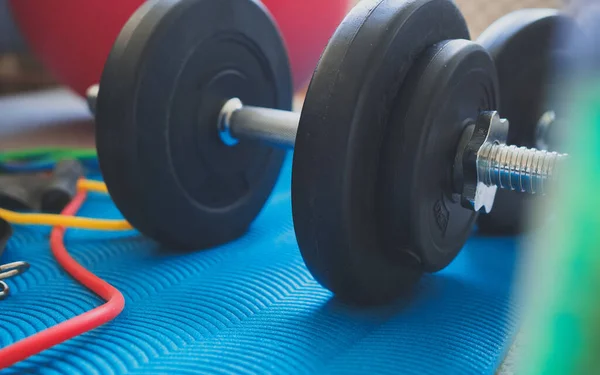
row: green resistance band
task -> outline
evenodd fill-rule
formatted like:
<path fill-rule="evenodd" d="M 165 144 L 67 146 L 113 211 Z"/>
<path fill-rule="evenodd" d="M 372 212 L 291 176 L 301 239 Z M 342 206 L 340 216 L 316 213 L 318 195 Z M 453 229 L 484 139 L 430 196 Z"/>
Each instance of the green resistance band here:
<path fill-rule="evenodd" d="M 41 160 L 56 161 L 69 158 L 70 159 L 92 159 L 97 157 L 95 149 L 78 149 L 54 147 L 46 147 L 44 148 L 33 148 L 13 150 L 7 151 L 0 153 L 0 163 L 20 161 Z"/>

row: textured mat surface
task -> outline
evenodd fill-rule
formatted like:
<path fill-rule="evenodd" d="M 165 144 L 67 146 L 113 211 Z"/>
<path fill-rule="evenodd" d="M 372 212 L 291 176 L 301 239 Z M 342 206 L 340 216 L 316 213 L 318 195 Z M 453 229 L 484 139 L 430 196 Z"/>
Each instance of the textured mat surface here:
<path fill-rule="evenodd" d="M 77 260 L 121 290 L 126 298 L 126 309 L 116 320 L 96 330 L 56 347 L 0 373 L 5 374 L 181 374 L 204 373 L 258 374 L 371 373 L 412 374 L 494 374 L 510 345 L 517 328 L 516 308 L 510 298 L 510 287 L 517 248 L 514 240 L 473 238 L 453 264 L 442 272 L 425 278 L 414 298 L 397 305 L 380 309 L 360 310 L 342 305 L 314 281 L 304 266 L 296 244 L 291 217 L 290 192 L 290 169 L 289 162 L 268 205 L 245 238 L 220 248 L 186 254 L 174 254 L 135 234 L 110 234 L 73 230 L 68 231 L 66 246 Z M 27 260 L 33 267 L 23 276 L 9 281 L 13 294 L 0 303 L 0 348 L 98 305 L 100 300 L 66 276 L 55 263 L 47 243 L 48 230 L 19 226 L 1 261 Z M 91 195 L 81 215 L 117 218 L 119 214 L 107 197 Z"/>

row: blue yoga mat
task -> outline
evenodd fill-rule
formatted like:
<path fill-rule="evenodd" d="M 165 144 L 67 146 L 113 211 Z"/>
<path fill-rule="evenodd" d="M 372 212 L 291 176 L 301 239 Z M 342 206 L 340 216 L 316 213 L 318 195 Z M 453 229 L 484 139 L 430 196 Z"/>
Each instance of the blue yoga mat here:
<path fill-rule="evenodd" d="M 245 237 L 219 248 L 191 253 L 173 253 L 134 233 L 104 233 L 75 230 L 67 231 L 66 246 L 78 261 L 122 291 L 126 300 L 125 311 L 112 322 L 0 372 L 4 374 L 196 374 L 331 374 L 494 374 L 511 344 L 517 329 L 517 309 L 511 297 L 512 276 L 518 250 L 516 239 L 473 237 L 456 260 L 444 271 L 424 278 L 413 298 L 388 307 L 365 309 L 351 308 L 340 303 L 314 281 L 302 262 L 293 231 L 290 197 L 291 166 L 288 161 L 269 203 Z M 49 228 L 17 227 L 1 262 L 24 260 L 31 263 L 31 269 L 23 276 L 9 280 L 13 294 L 0 303 L 0 348 L 99 305 L 101 300 L 68 277 L 55 262 L 48 245 Z M 107 196 L 91 195 L 80 215 L 119 219 L 119 214 Z"/>

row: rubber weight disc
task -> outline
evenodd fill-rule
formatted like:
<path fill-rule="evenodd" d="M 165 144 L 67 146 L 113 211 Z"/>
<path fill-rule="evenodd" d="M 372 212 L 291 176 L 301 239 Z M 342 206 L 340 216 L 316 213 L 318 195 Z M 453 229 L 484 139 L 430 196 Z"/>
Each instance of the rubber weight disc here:
<path fill-rule="evenodd" d="M 391 181 L 386 175 L 393 166 L 385 163 L 385 146 L 392 142 L 395 147 L 403 147 L 405 124 L 393 114 L 402 105 L 400 97 L 409 98 L 405 81 L 416 58 L 434 44 L 447 39 L 469 38 L 467 26 L 457 7 L 449 0 L 416 0 L 409 1 L 387 0 L 370 1 L 364 0 L 349 13 L 330 41 L 315 72 L 307 93 L 297 134 L 292 177 L 292 204 L 296 235 L 302 255 L 310 271 L 320 283 L 346 301 L 364 304 L 381 303 L 396 298 L 411 287 L 430 266 L 424 263 L 418 239 L 413 238 L 417 228 L 411 228 L 412 234 L 398 240 L 391 232 L 406 230 L 391 224 L 399 222 L 388 214 L 387 206 L 396 204 L 395 197 L 381 197 L 390 188 L 380 186 Z M 401 182 L 411 184 L 411 175 Z"/>
<path fill-rule="evenodd" d="M 495 110 L 498 106 L 499 91 L 495 67 L 491 56 L 478 44 L 464 39 L 441 42 L 432 47 L 419 59 L 404 86 L 403 93 L 394 109 L 391 118 L 395 126 L 390 128 L 381 165 L 381 205 L 384 215 L 381 223 L 390 242 L 402 249 L 407 249 L 419 259 L 426 272 L 435 272 L 444 268 L 455 258 L 472 232 L 477 216 L 474 212 L 462 206 L 460 196 L 453 187 L 453 171 L 459 143 L 466 127 L 475 124 L 480 112 Z"/>
<path fill-rule="evenodd" d="M 478 42 L 490 52 L 496 64 L 500 87 L 500 116 L 509 120 L 510 125 L 507 143 L 519 146 L 540 148 L 539 135 L 545 136 L 544 145 L 552 151 L 565 151 L 560 149 L 560 142 L 556 142 L 565 125 L 557 104 L 561 100 L 554 97 L 561 82 L 560 71 L 565 71 L 573 54 L 569 52 L 566 44 L 559 43 L 560 35 L 574 32 L 575 21 L 553 9 L 527 9 L 514 12 L 500 19 L 493 24 L 478 38 Z M 528 208 L 532 206 L 535 196 L 507 190 L 498 190 L 492 212 L 486 215 L 480 215 L 478 222 L 480 231 L 484 233 L 505 234 L 514 234 L 522 232 L 527 226 Z M 539 132 L 538 125 L 544 115 L 557 117 L 543 134 Z"/>
<path fill-rule="evenodd" d="M 242 235 L 263 207 L 275 183 L 286 152 L 251 141 L 242 141 L 232 148 L 223 144 L 217 134 L 217 118 L 222 105 L 232 97 L 239 97 L 245 104 L 291 111 L 292 95 L 292 82 L 286 50 L 276 26 L 264 7 L 258 2 L 250 0 L 181 0 L 146 2 L 132 17 L 120 34 L 109 57 L 101 79 L 97 108 L 97 144 L 100 166 L 111 196 L 126 219 L 142 233 L 170 247 L 189 249 L 203 248 L 228 242 Z"/>

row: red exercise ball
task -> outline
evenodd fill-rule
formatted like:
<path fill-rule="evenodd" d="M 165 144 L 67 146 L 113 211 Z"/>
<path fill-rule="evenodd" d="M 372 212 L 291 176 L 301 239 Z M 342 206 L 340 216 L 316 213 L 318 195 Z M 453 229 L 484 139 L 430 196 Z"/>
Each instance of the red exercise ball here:
<path fill-rule="evenodd" d="M 114 42 L 123 26 L 135 10 L 142 4 L 144 0 L 54 0 L 50 1 L 28 0 L 10 0 L 10 5 L 17 23 L 23 34 L 33 51 L 59 80 L 83 95 L 89 86 L 99 81 L 103 66 Z M 348 9 L 348 0 L 263 0 L 266 6 L 274 16 L 284 36 L 290 55 L 295 87 L 300 89 L 310 78 L 322 51 Z"/>

